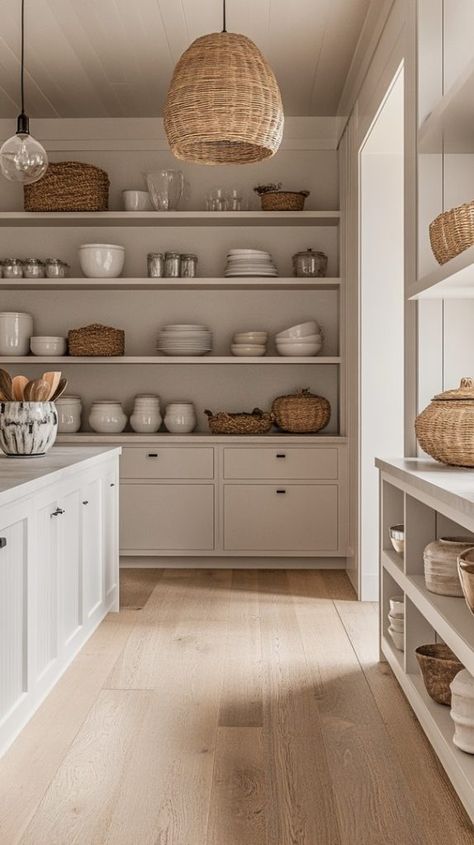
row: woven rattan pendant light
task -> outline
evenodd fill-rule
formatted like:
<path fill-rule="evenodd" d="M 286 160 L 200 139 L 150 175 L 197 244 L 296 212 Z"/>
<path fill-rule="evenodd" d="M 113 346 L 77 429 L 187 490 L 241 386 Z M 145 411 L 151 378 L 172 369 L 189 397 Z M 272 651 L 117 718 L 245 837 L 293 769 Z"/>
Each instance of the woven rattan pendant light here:
<path fill-rule="evenodd" d="M 196 39 L 180 58 L 172 78 L 164 113 L 165 130 L 173 154 L 179 159 L 207 165 L 254 163 L 273 156 L 280 146 L 284 119 L 280 90 L 272 70 L 254 43 L 244 35 L 226 32 L 226 5 L 224 0 L 224 24 L 222 32 L 209 34 Z"/>

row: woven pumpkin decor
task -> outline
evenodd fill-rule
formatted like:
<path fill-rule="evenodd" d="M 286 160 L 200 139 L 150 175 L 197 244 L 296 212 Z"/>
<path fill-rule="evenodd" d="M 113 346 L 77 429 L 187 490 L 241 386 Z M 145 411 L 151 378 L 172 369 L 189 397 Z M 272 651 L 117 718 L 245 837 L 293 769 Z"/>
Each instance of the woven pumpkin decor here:
<path fill-rule="evenodd" d="M 173 74 L 164 113 L 164 126 L 171 149 L 176 158 L 202 164 L 240 164 L 258 162 L 274 155 L 281 143 L 284 118 L 280 91 L 272 70 L 254 43 L 244 35 L 222 31 L 197 38 L 182 55 Z"/>

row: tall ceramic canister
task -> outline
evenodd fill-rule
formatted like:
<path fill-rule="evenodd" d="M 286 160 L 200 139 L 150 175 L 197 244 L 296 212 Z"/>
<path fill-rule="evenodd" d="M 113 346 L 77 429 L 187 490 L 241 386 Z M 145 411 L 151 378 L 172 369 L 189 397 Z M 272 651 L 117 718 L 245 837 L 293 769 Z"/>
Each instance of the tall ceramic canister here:
<path fill-rule="evenodd" d="M 424 571 L 426 588 L 431 592 L 440 595 L 459 597 L 464 597 L 458 573 L 458 556 L 467 549 L 473 546 L 473 537 L 442 537 L 428 544 L 424 551 Z"/>
<path fill-rule="evenodd" d="M 474 754 L 474 678 L 466 669 L 462 669 L 455 677 L 450 686 L 451 690 L 451 717 L 453 720 L 455 728 L 453 740 L 454 744 L 463 751 L 470 754 Z"/>

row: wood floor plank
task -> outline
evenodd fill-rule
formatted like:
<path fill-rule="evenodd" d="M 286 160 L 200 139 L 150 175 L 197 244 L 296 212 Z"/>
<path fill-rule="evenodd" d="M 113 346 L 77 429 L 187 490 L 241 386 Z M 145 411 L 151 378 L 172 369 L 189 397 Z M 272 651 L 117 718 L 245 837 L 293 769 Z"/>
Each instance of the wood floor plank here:
<path fill-rule="evenodd" d="M 286 573 L 268 570 L 259 572 L 264 687 L 263 694 L 264 718 L 264 748 L 269 800 L 267 823 L 268 845 L 338 845 L 341 841 L 333 792 L 317 703 L 319 684 L 317 676 L 309 672 L 307 665 Z"/>
<path fill-rule="evenodd" d="M 394 753 L 409 785 L 419 828 L 423 833 L 426 845 L 437 842 L 451 842 L 457 845 L 472 845 L 474 838 L 472 826 L 443 769 L 432 749 L 421 727 L 388 665 L 378 661 L 378 604 L 336 601 L 336 608 L 355 650 L 392 742 Z"/>
<path fill-rule="evenodd" d="M 266 830 L 267 798 L 265 776 L 262 729 L 256 728 L 226 727 L 218 730 L 208 832 L 206 845 L 263 845 L 267 843 Z"/>
<path fill-rule="evenodd" d="M 163 570 L 151 568 L 120 568 L 120 609 L 142 609 L 145 605 L 150 597 L 158 581 L 162 576 Z"/>
<path fill-rule="evenodd" d="M 321 679 L 322 691 L 317 704 L 321 717 L 321 723 L 343 845 L 358 843 L 369 845 L 425 845 L 422 834 L 418 826 L 409 787 L 397 762 L 393 746 L 349 640 L 332 601 L 319 598 L 310 575 L 301 571 L 289 574 L 290 584 L 308 665 L 308 671 L 317 673 Z"/>

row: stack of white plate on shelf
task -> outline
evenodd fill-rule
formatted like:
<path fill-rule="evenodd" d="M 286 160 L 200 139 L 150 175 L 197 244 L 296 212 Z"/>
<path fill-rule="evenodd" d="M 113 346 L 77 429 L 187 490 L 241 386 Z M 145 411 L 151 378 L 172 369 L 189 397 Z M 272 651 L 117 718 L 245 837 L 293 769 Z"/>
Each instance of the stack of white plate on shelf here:
<path fill-rule="evenodd" d="M 404 651 L 404 641 L 405 613 L 404 600 L 403 596 L 396 596 L 389 599 L 390 610 L 388 614 L 389 625 L 388 632 L 396 648 L 400 651 Z"/>
<path fill-rule="evenodd" d="M 225 277 L 271 277 L 278 276 L 278 272 L 273 262 L 271 255 L 266 251 L 250 249 L 230 249 L 227 255 L 227 264 L 225 272 Z"/>
<path fill-rule="evenodd" d="M 307 322 L 293 326 L 279 333 L 275 337 L 275 343 L 279 355 L 287 357 L 301 356 L 304 357 L 318 355 L 322 348 L 324 339 L 321 327 L 314 319 Z"/>
<path fill-rule="evenodd" d="M 166 355 L 173 356 L 201 356 L 206 354 L 212 350 L 212 333 L 206 326 L 193 324 L 172 324 L 163 327 L 158 335 L 157 346 L 158 351 Z"/>
<path fill-rule="evenodd" d="M 265 331 L 249 331 L 247 332 L 239 332 L 234 334 L 231 349 L 232 355 L 239 357 L 261 357 L 265 355 L 266 351 L 266 346 L 269 334 Z"/>

